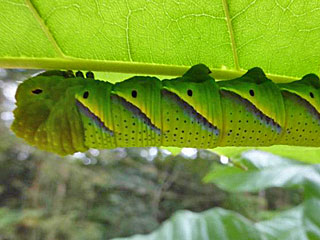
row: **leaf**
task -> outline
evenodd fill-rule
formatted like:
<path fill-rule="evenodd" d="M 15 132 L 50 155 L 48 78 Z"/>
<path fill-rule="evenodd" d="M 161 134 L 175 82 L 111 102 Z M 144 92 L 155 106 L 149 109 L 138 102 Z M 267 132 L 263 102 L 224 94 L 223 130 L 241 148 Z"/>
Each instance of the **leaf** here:
<path fill-rule="evenodd" d="M 176 155 L 180 154 L 182 149 L 183 148 L 173 147 L 162 147 L 160 148 L 169 152 L 175 156 Z"/>
<path fill-rule="evenodd" d="M 272 153 L 276 155 L 277 155 L 295 160 L 301 161 L 309 163 L 320 163 L 320 148 L 316 147 L 307 147 L 295 146 L 277 145 L 273 145 L 275 146 L 265 147 L 219 147 L 209 150 L 220 155 L 222 155 L 226 156 L 230 158 L 235 158 L 237 157 L 243 152 L 254 149 Z"/>
<path fill-rule="evenodd" d="M 305 191 L 308 196 L 320 196 L 320 192 L 319 188 L 320 184 L 320 165 L 310 165 L 279 157 L 272 154 L 255 150 L 251 150 L 242 154 L 242 159 L 236 164 L 244 166 L 249 169 L 245 171 L 237 167 L 224 166 L 220 166 L 212 170 L 205 178 L 205 182 L 212 182 L 216 184 L 221 188 L 227 191 L 236 192 L 240 192 L 244 191 L 255 192 L 270 187 L 304 187 Z"/>
<path fill-rule="evenodd" d="M 299 240 L 314 240 L 319 239 L 320 233 L 320 203 L 319 199 L 310 199 L 299 206 L 289 210 L 282 213 L 270 220 L 257 223 L 255 225 L 260 232 L 264 235 L 265 239 L 272 240 L 282 239 Z"/>
<path fill-rule="evenodd" d="M 270 220 L 254 223 L 247 219 L 232 211 L 216 208 L 200 213 L 194 213 L 187 211 L 181 211 L 175 214 L 168 220 L 163 223 L 160 228 L 156 230 L 152 233 L 147 235 L 137 235 L 127 238 L 118 238 L 112 240 L 160 240 L 164 239 L 169 240 L 206 240 L 217 239 L 222 240 L 245 239 L 256 240 L 254 239 L 269 240 L 287 239 L 294 240 L 314 240 L 319 239 L 320 233 L 320 218 L 318 217 L 320 213 L 320 201 L 317 199 L 310 199 L 299 206 L 281 213 Z"/>
<path fill-rule="evenodd" d="M 258 231 L 254 227 L 251 222 L 235 212 L 230 211 L 219 208 L 214 208 L 216 209 L 209 210 L 202 213 L 195 213 L 188 211 L 180 211 L 172 216 L 170 219 L 163 223 L 159 229 L 148 235 L 138 235 L 127 238 L 121 238 L 121 240 L 129 239 L 132 240 L 160 240 L 164 239 L 169 240 L 209 240 L 213 239 L 226 240 L 230 239 L 245 240 L 253 240 L 260 239 Z M 120 240 L 120 238 L 116 238 L 115 240 Z"/>
<path fill-rule="evenodd" d="M 204 0 L 196 3 L 192 0 L 170 1 L 149 1 L 145 0 L 127 1 L 110 1 L 104 2 L 80 0 L 63 1 L 37 0 L 17 0 L 13 1 L 1 1 L 0 6 L 1 21 L 0 26 L 1 43 L 0 48 L 0 67 L 15 68 L 75 69 L 170 75 L 181 75 L 190 66 L 201 62 L 215 69 L 213 75 L 219 79 L 231 78 L 243 73 L 242 69 L 248 69 L 255 66 L 261 66 L 276 81 L 291 81 L 293 77 L 300 77 L 310 72 L 319 73 L 320 55 L 320 27 L 320 3 L 316 1 L 251 1 Z"/>
<path fill-rule="evenodd" d="M 27 226 L 35 225 L 39 220 L 43 214 L 44 213 L 40 210 L 28 209 L 24 209 L 23 211 L 14 209 L 10 209 L 6 207 L 1 207 L 0 210 L 0 232 L 4 230 L 5 229 L 13 228 L 13 226 L 19 224 L 24 224 L 25 226 L 29 225 Z"/>

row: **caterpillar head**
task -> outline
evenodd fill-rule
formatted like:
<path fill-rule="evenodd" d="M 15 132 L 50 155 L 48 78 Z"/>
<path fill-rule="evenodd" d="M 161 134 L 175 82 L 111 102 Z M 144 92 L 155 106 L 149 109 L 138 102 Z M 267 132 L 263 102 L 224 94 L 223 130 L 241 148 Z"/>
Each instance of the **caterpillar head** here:
<path fill-rule="evenodd" d="M 82 126 L 78 111 L 75 104 L 75 94 L 79 89 L 83 88 L 81 83 L 80 78 L 68 78 L 60 74 L 51 75 L 46 73 L 46 74 L 36 76 L 28 79 L 19 85 L 15 96 L 16 100 L 16 108 L 14 112 L 15 119 L 11 127 L 16 135 L 26 140 L 29 144 L 34 145 L 44 150 L 55 152 L 61 155 L 65 155 L 79 151 L 87 150 L 84 144 Z"/>

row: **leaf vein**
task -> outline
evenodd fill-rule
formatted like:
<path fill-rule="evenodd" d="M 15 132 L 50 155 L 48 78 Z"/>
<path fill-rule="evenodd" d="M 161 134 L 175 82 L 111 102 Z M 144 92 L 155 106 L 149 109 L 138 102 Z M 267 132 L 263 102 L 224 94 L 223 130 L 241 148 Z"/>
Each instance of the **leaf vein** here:
<path fill-rule="evenodd" d="M 228 31 L 229 33 L 231 44 L 231 45 L 233 56 L 234 61 L 235 69 L 238 70 L 240 69 L 239 62 L 236 45 L 234 35 L 232 23 L 232 20 L 230 16 L 228 2 L 227 4 L 227 0 L 222 0 L 225 16 L 227 24 Z"/>
<path fill-rule="evenodd" d="M 36 19 L 40 26 L 42 30 L 45 34 L 55 50 L 59 57 L 64 58 L 66 58 L 65 55 L 60 47 L 57 42 L 47 25 L 46 25 L 44 20 L 43 20 L 35 6 L 32 2 L 32 0 L 26 0 L 26 4 Z"/>

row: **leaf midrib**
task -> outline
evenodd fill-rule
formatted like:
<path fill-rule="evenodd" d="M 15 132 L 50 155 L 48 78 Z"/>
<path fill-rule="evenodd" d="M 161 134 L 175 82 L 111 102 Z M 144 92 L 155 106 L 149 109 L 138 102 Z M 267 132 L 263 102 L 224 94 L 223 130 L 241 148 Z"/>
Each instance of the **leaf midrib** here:
<path fill-rule="evenodd" d="M 230 16 L 229 7 L 227 1 L 228 0 L 222 0 L 222 2 L 226 19 L 227 26 L 231 43 L 232 52 L 233 56 L 235 70 L 240 70 L 239 62 L 238 57 L 236 45 L 234 35 L 233 29 L 232 20 Z"/>
<path fill-rule="evenodd" d="M 40 26 L 42 30 L 45 34 L 55 50 L 57 55 L 61 58 L 67 58 L 64 54 L 50 30 L 41 17 L 38 11 L 35 6 L 32 2 L 32 0 L 26 0 L 26 4 L 30 10 L 33 15 L 36 19 Z"/>

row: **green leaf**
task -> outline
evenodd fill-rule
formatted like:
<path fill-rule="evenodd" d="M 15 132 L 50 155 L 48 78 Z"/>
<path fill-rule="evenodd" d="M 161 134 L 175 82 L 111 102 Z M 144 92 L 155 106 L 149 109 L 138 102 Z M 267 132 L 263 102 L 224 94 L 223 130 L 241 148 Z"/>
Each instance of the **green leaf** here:
<path fill-rule="evenodd" d="M 289 210 L 282 213 L 270 220 L 257 223 L 255 225 L 264 237 L 269 240 L 285 239 L 296 240 L 315 240 L 319 239 L 320 233 L 320 203 L 319 199 L 310 199 L 299 206 Z"/>
<path fill-rule="evenodd" d="M 320 163 L 320 148 L 316 147 L 305 147 L 297 146 L 277 145 L 273 145 L 275 146 L 265 147 L 218 147 L 214 149 L 210 149 L 212 152 L 229 157 L 230 158 L 235 158 L 239 156 L 243 152 L 254 149 L 272 153 L 283 157 L 305 162 L 310 163 Z"/>
<path fill-rule="evenodd" d="M 0 66 L 14 68 L 33 68 L 76 69 L 171 75 L 180 75 L 190 66 L 201 62 L 215 69 L 213 75 L 218 79 L 235 77 L 243 73 L 242 69 L 260 66 L 269 74 L 279 75 L 272 78 L 276 81 L 291 81 L 293 77 L 299 77 L 310 72 L 319 73 L 320 57 L 319 26 L 320 18 L 318 1 L 250 1 L 205 0 L 196 3 L 190 0 L 172 1 L 149 1 L 145 0 L 125 1 L 110 1 L 104 2 L 80 0 L 61 1 L 41 0 L 17 0 L 13 1 L 1 1 L 0 6 L 1 21 L 0 26 L 1 43 L 0 48 Z"/>
<path fill-rule="evenodd" d="M 310 165 L 279 157 L 272 154 L 254 150 L 242 153 L 242 159 L 235 164 L 247 168 L 246 171 L 237 167 L 223 166 L 219 166 L 212 170 L 205 178 L 205 182 L 212 182 L 216 184 L 222 189 L 233 192 L 240 192 L 244 191 L 255 192 L 270 187 L 304 187 L 307 196 L 320 196 L 320 192 L 319 188 L 320 184 L 320 165 Z"/>
<path fill-rule="evenodd" d="M 162 147 L 160 148 L 168 151 L 175 156 L 176 155 L 180 154 L 182 149 L 183 148 L 175 147 Z"/>
<path fill-rule="evenodd" d="M 28 209 L 24 209 L 23 211 L 14 209 L 10 209 L 6 207 L 1 207 L 0 210 L 0 232 L 4 231 L 4 229 L 14 228 L 13 226 L 18 225 L 16 224 L 32 225 L 38 222 L 41 217 L 44 213 L 40 210 Z"/>
<path fill-rule="evenodd" d="M 162 225 L 158 230 L 148 235 L 138 235 L 127 238 L 121 238 L 121 240 L 129 239 L 132 240 L 160 240 L 164 239 L 167 240 L 212 240 L 210 239 L 229 240 L 233 239 L 242 240 L 256 240 L 261 239 L 258 232 L 254 227 L 251 222 L 240 215 L 234 212 L 218 208 L 210 210 L 201 213 L 193 213 L 189 211 L 180 211 L 164 223 Z M 120 240 L 120 238 L 116 238 L 115 240 Z"/>
<path fill-rule="evenodd" d="M 160 240 L 164 239 L 169 240 L 208 240 L 215 239 L 224 240 L 245 239 L 256 240 L 254 239 L 269 240 L 287 239 L 294 240 L 314 240 L 319 239 L 320 233 L 320 218 L 318 217 L 320 213 L 320 203 L 319 199 L 310 199 L 299 206 L 284 212 L 267 221 L 253 223 L 236 213 L 231 211 L 218 208 L 211 209 L 202 213 L 194 213 L 187 211 L 181 211 L 175 214 L 168 220 L 163 223 L 160 228 L 148 235 L 138 235 L 127 238 L 118 238 L 112 240 Z"/>

